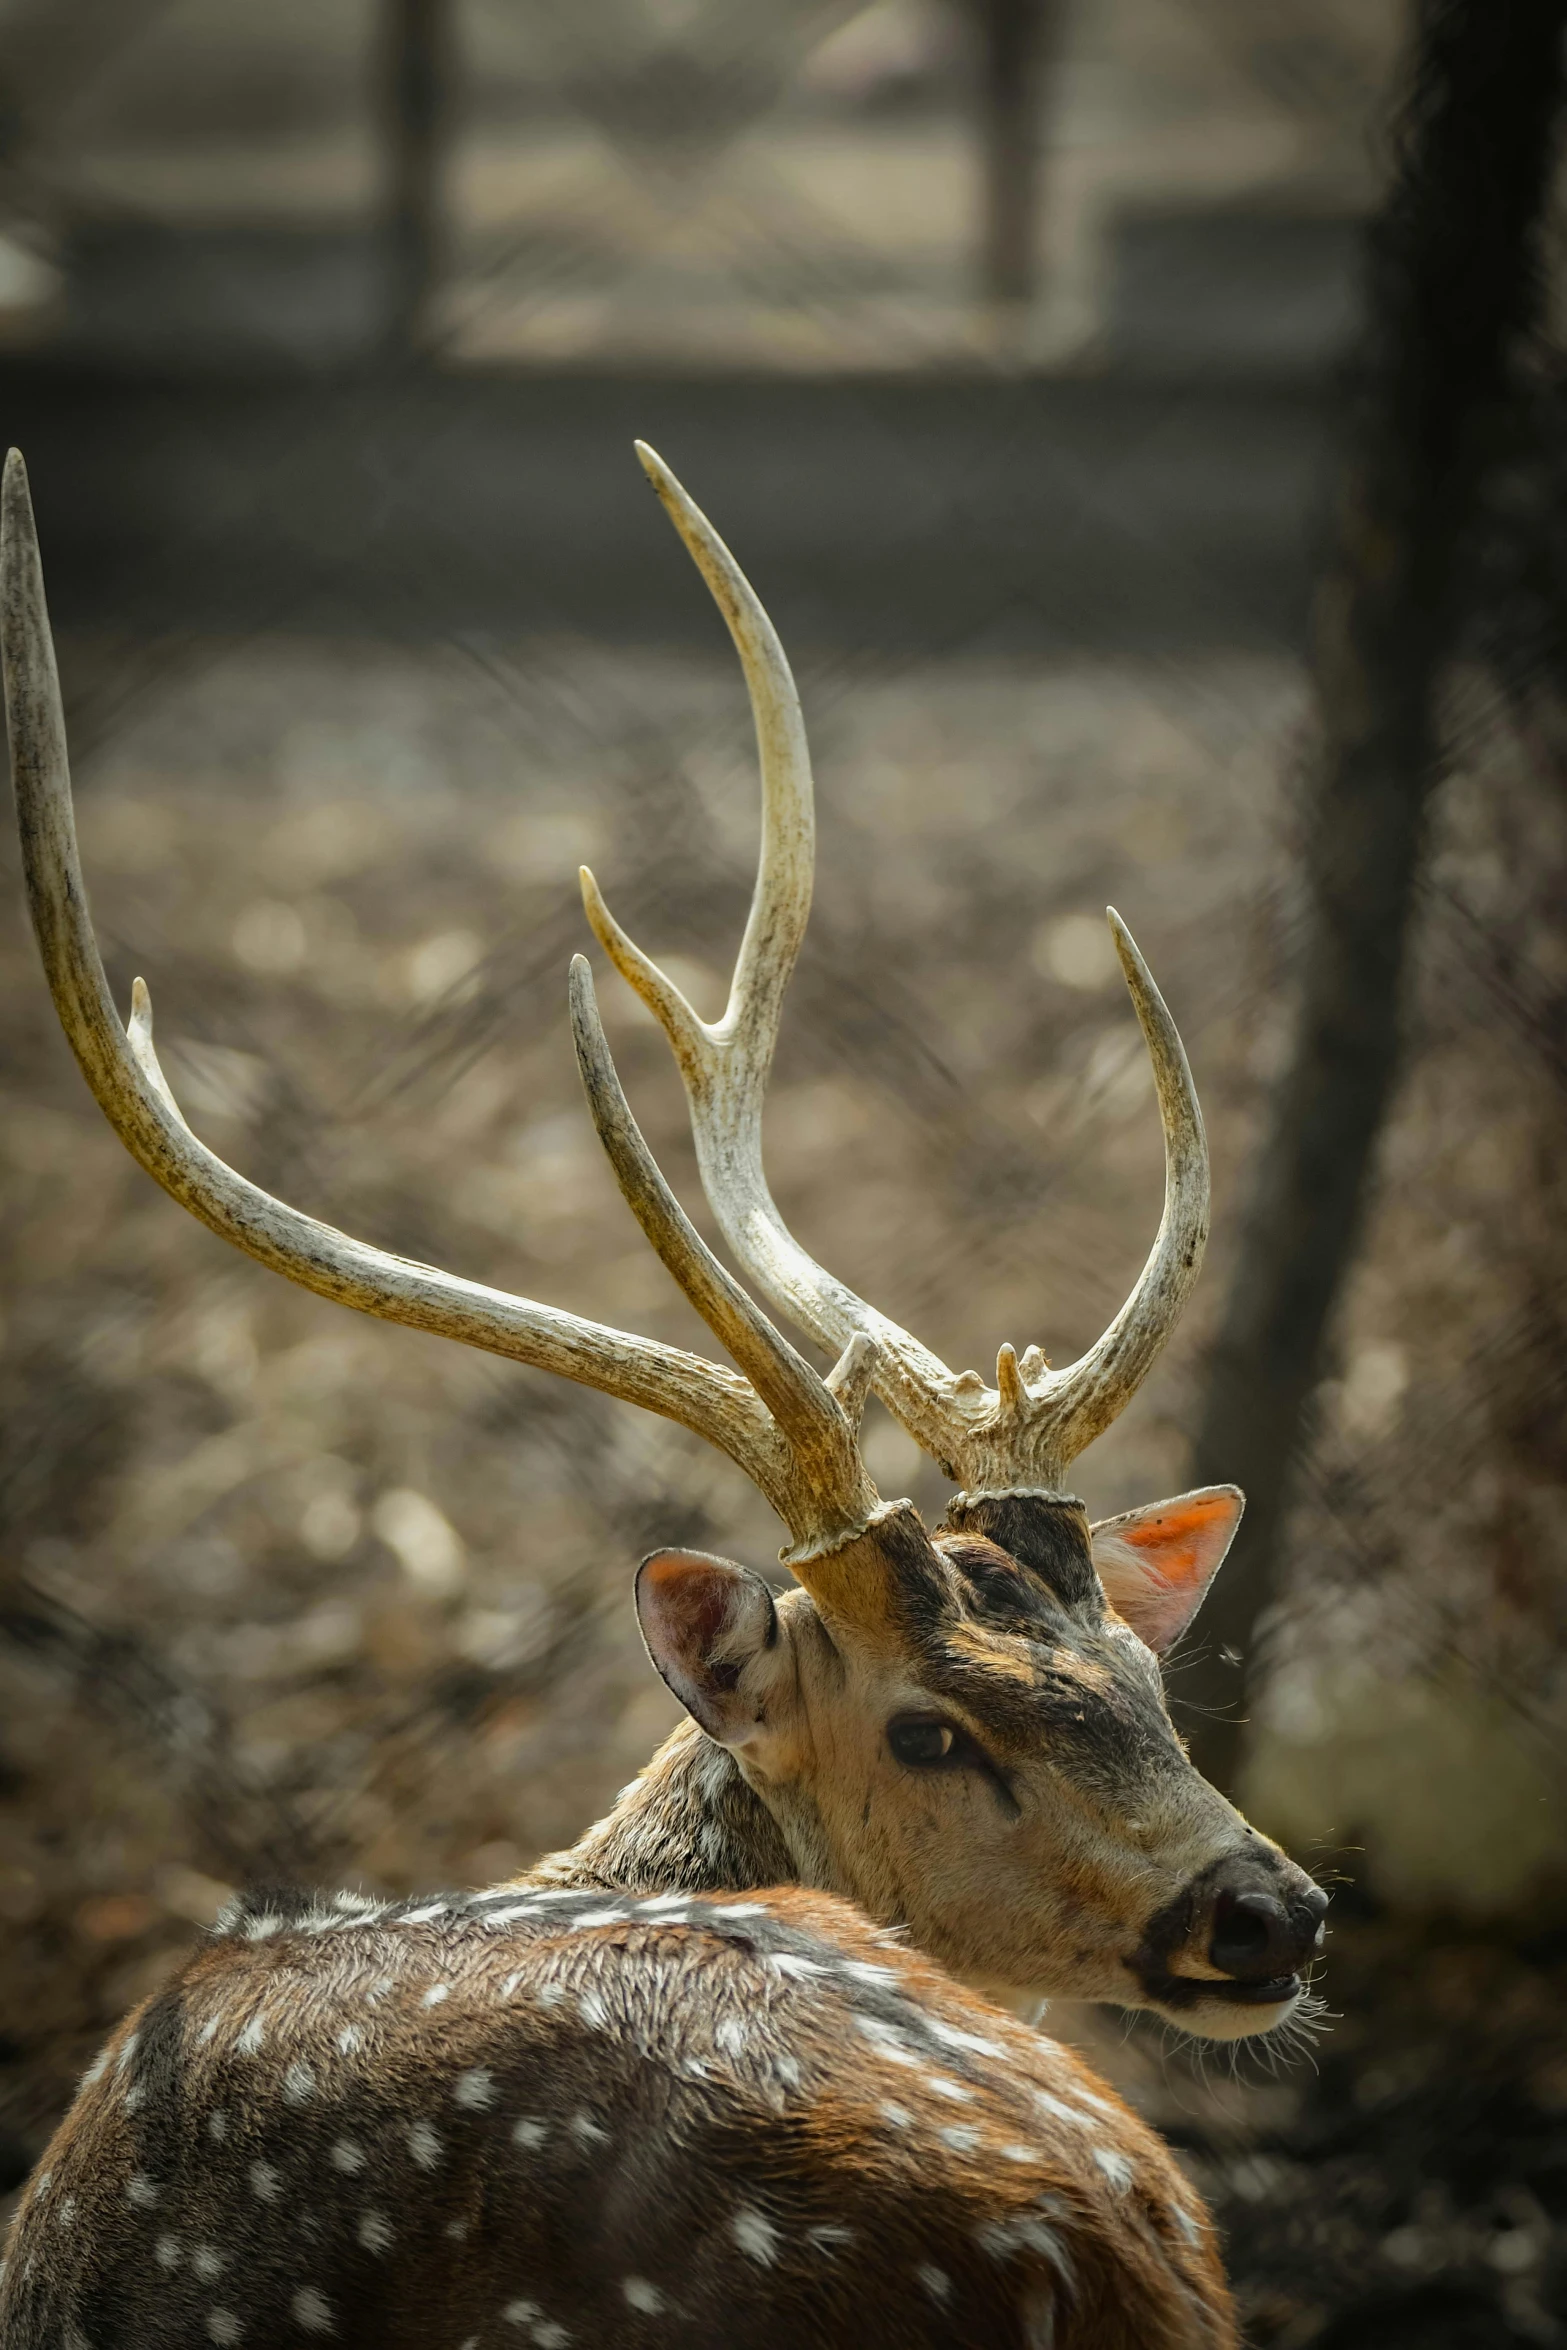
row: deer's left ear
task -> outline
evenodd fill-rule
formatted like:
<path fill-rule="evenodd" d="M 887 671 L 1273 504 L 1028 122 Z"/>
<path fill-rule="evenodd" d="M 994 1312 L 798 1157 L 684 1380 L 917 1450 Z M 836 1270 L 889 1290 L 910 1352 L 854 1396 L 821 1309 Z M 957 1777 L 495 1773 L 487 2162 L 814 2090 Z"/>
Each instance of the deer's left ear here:
<path fill-rule="evenodd" d="M 1244 1509 L 1244 1496 L 1237 1487 L 1225 1485 L 1200 1489 L 1096 1523 L 1090 1530 L 1092 1558 L 1112 1607 L 1156 1654 L 1163 1654 L 1189 1625 L 1230 1545 Z"/>

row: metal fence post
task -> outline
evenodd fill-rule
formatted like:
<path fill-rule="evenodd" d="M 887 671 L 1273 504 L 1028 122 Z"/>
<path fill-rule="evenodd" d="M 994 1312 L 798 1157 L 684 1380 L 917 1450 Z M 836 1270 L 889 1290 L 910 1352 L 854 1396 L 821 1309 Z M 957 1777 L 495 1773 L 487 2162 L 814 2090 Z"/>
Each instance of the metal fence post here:
<path fill-rule="evenodd" d="M 382 100 L 387 166 L 385 345 L 389 353 L 410 354 L 425 347 L 430 333 L 432 300 L 439 280 L 442 255 L 442 167 L 448 111 L 451 28 L 450 0 L 384 0 L 383 23 Z"/>

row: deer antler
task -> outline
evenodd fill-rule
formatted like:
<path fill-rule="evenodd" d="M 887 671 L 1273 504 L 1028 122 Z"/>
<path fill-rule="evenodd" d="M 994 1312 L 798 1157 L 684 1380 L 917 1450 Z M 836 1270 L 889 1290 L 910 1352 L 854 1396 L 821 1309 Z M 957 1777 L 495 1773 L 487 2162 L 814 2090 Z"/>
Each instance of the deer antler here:
<path fill-rule="evenodd" d="M 599 1028 L 584 967 L 572 986 L 578 1049 L 595 1121 L 623 1189 L 666 1266 L 750 1378 L 680 1350 L 389 1254 L 316 1220 L 251 1184 L 196 1138 L 178 1108 L 154 1050 L 150 995 L 136 979 L 128 1027 L 117 1017 L 93 931 L 77 852 L 63 714 L 25 466 L 12 450 L 0 496 L 0 646 L 27 896 L 46 974 L 65 1032 L 89 1086 L 122 1142 L 167 1192 L 223 1238 L 307 1289 L 387 1320 L 423 1328 L 592 1386 L 676 1420 L 725 1451 L 760 1489 L 795 1536 L 796 1555 L 815 1556 L 861 1533 L 881 1509 L 855 1445 L 873 1351 L 861 1340 L 824 1383 L 712 1257 L 672 1196 L 628 1110 Z"/>
<path fill-rule="evenodd" d="M 812 889 L 814 822 L 811 769 L 797 692 L 782 646 L 758 598 L 716 531 L 655 452 L 638 442 L 640 461 L 727 622 L 747 682 L 757 734 L 763 793 L 762 837 L 756 886 L 725 1013 L 715 1025 L 702 1021 L 676 987 L 614 920 L 589 870 L 581 874 L 587 917 L 610 958 L 666 1029 L 686 1086 L 701 1178 L 726 1241 L 759 1290 L 826 1347 L 838 1348 L 858 1331 L 876 1342 L 875 1389 L 918 1444 L 971 1493 L 1060 1490 L 1069 1464 L 1130 1400 L 1173 1328 L 1200 1266 L 1208 1229 L 1208 1160 L 1202 1120 L 1181 1038 L 1129 932 L 1112 908 L 1107 917 L 1154 1070 L 1165 1144 L 1165 1202 L 1158 1235 L 1132 1293 L 1105 1333 L 1076 1363 L 1051 1372 L 1038 1348 L 1001 1347 L 993 1389 L 974 1370 L 958 1373 L 816 1262 L 786 1228 L 766 1183 L 762 1157 L 762 1109 L 785 987 L 804 933 Z"/>

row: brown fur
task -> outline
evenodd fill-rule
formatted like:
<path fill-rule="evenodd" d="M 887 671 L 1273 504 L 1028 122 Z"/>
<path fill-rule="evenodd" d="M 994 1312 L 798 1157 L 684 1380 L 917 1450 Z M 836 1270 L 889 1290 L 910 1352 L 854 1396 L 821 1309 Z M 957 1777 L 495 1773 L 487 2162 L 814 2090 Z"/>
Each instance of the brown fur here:
<path fill-rule="evenodd" d="M 252 1902 L 110 2041 L 23 2202 L 0 2295 L 6 2350 L 176 2350 L 176 2345 L 337 2343 L 347 2350 L 488 2350 L 502 2344 L 678 2344 L 689 2350 L 796 2350 L 805 2343 L 1073 2350 L 1219 2350 L 1234 2339 L 1221 2273 L 1199 2202 L 1157 2139 L 1058 2046 L 974 1998 L 839 1902 L 797 1891 L 644 1909 L 594 1892 L 506 1888 L 484 1896 L 404 1904 L 365 1919 L 301 1898 Z"/>
<path fill-rule="evenodd" d="M 724 1743 L 686 1722 L 580 1844 L 496 1893 L 398 1905 L 252 1897 L 179 1978 L 118 2032 L 54 2141 L 20 2211 L 0 2294 L 4 2350 L 117 2350 L 331 2341 L 377 2350 L 471 2350 L 592 2343 L 1054 2350 L 1220 2350 L 1234 2339 L 1219 2270 L 1199 2204 L 1156 2139 L 1061 2050 L 960 1985 L 1160 2003 L 1145 1985 L 1203 1945 L 1213 1884 L 1254 1849 L 1269 1885 L 1300 1876 L 1192 1771 L 1168 1723 L 1152 1657 L 1097 1596 L 1066 1602 L 1074 1524 L 1050 1526 L 1047 1576 L 970 1532 L 934 1545 L 909 1510 L 857 1544 L 842 1618 L 828 1588 L 778 1601 L 726 1563 L 659 1553 L 649 1607 L 685 1572 L 707 1580 L 661 1622 Z M 993 1759 L 986 1768 L 914 1774 L 888 1753 L 887 1722 L 914 1705 L 971 1725 Z M 1169 1979 L 1168 1997 L 1216 1997 L 1214 1983 Z M 911 1930 L 927 1957 L 889 1941 L 886 1928 Z"/>

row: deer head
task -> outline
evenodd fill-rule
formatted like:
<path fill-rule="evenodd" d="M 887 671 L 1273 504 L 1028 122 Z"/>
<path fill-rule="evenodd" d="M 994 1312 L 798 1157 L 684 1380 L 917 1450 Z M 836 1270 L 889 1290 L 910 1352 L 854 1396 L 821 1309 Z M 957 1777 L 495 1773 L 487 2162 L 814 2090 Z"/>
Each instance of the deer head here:
<path fill-rule="evenodd" d="M 249 1183 L 192 1134 L 154 1052 L 150 996 L 138 979 L 122 1026 L 93 936 L 74 834 L 64 726 L 26 474 L 15 451 L 6 464 L 0 537 L 0 635 L 26 888 L 49 988 L 84 1077 L 122 1142 L 173 1198 L 235 1246 L 324 1297 L 559 1373 L 673 1418 L 725 1451 L 778 1511 L 799 1587 L 780 1600 L 747 1568 L 683 1551 L 656 1552 L 638 1576 L 637 1608 L 653 1661 L 693 1717 L 654 1769 L 699 1780 L 711 1805 L 751 1807 L 755 1846 L 804 1883 L 850 1895 L 972 1983 L 1020 1999 L 1057 1993 L 1154 2007 L 1195 2030 L 1227 2037 L 1278 2023 L 1297 2001 L 1325 1902 L 1314 1886 L 1195 1773 L 1169 1724 L 1155 1658 L 1192 1615 L 1235 1527 L 1241 1497 L 1218 1488 L 1090 1529 L 1080 1504 L 1058 1489 L 1066 1464 L 1126 1401 L 1171 1325 L 1200 1257 L 1208 1194 L 1201 1123 L 1179 1037 L 1128 936 L 1117 933 L 1159 1080 L 1171 1174 L 1164 1227 L 1132 1300 L 1084 1362 L 1056 1375 L 1003 1349 L 996 1390 L 946 1367 L 814 1265 L 782 1227 L 760 1171 L 760 1103 L 781 996 L 809 905 L 811 788 L 797 701 L 778 642 L 732 558 L 650 452 L 643 457 L 718 597 L 745 661 L 757 715 L 766 793 L 762 868 L 728 1015 L 710 1030 L 611 921 L 587 876 L 589 910 L 611 955 L 665 1021 L 688 1081 L 704 1181 L 742 1266 L 839 1357 L 825 1377 L 810 1366 L 705 1247 L 657 1168 L 620 1089 L 582 957 L 571 967 L 570 1016 L 589 1109 L 620 1186 L 649 1241 L 739 1370 L 388 1254 L 318 1222 Z M 910 1502 L 880 1498 L 859 1454 L 858 1423 L 872 1382 L 929 1450 L 970 1483 L 933 1539 Z M 645 1835 L 626 1868 L 649 1886 L 676 1864 Z"/>

